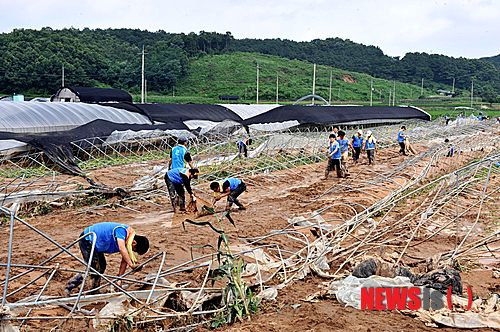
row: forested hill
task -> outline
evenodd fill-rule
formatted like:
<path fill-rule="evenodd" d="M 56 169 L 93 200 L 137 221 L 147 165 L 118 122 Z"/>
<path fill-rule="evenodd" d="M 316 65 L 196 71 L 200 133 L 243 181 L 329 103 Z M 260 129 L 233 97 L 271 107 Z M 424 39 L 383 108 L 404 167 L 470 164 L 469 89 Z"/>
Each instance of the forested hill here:
<path fill-rule="evenodd" d="M 500 54 L 495 56 L 482 58 L 480 59 L 489 62 L 493 64 L 498 68 L 500 69 Z"/>
<path fill-rule="evenodd" d="M 433 81 L 435 87 L 450 86 L 455 76 L 457 88 L 468 89 L 473 77 L 475 92 L 487 99 L 496 99 L 500 93 L 500 70 L 488 61 L 415 53 L 406 54 L 402 59 L 387 56 L 377 47 L 364 45 L 337 38 L 307 42 L 299 42 L 277 39 L 235 39 L 230 32 L 222 33 L 205 32 L 184 34 L 174 34 L 161 31 L 155 32 L 127 29 L 84 30 L 72 29 L 56 30 L 46 28 L 39 30 L 20 29 L 0 34 L 0 93 L 53 92 L 61 83 L 61 67 L 65 68 L 66 85 L 109 86 L 135 91 L 139 90 L 141 59 L 140 52 L 144 44 L 146 52 L 146 75 L 148 86 L 159 92 L 168 91 L 181 80 L 188 76 L 190 60 L 208 54 L 219 54 L 231 52 L 255 52 L 308 61 L 404 82 L 419 83 L 423 77 L 428 87 Z"/>
<path fill-rule="evenodd" d="M 338 38 L 329 38 L 325 40 L 315 40 L 308 42 L 300 42 L 278 39 L 248 39 L 234 40 L 230 49 L 248 52 L 256 52 L 280 56 L 293 59 L 299 59 L 332 66 L 343 69 L 366 73 L 376 77 L 388 79 L 393 79 L 403 82 L 418 84 L 422 79 L 440 84 L 451 85 L 455 77 L 455 87 L 466 89 L 470 89 L 472 77 L 475 82 L 475 89 L 487 98 L 496 98 L 500 93 L 500 68 L 494 66 L 491 62 L 478 59 L 455 58 L 442 55 L 419 53 L 407 53 L 402 59 L 385 55 L 379 47 L 369 46 Z"/>

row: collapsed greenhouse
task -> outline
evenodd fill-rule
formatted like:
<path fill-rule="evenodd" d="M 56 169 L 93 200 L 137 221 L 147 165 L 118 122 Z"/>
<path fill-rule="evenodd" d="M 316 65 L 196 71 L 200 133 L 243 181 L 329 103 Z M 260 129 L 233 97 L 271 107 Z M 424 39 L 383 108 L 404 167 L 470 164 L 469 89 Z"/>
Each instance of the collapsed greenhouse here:
<path fill-rule="evenodd" d="M 499 274 L 500 229 L 494 221 L 498 217 L 500 140 L 499 129 L 494 121 L 456 120 L 445 126 L 440 121 L 429 122 L 429 115 L 414 108 L 379 109 L 375 118 L 365 109 L 262 105 L 170 105 L 117 103 L 80 108 L 63 104 L 81 120 L 56 115 L 51 128 L 41 129 L 43 116 L 25 132 L 11 130 L 0 110 L 1 140 L 11 139 L 36 148 L 2 158 L 0 189 L 0 209 L 4 214 L 0 237 L 8 240 L 0 251 L 0 279 L 4 294 L 0 324 L 31 329 L 111 329 L 130 325 L 140 329 L 185 330 L 229 321 L 235 307 L 242 311 L 254 299 L 267 303 L 251 321 L 241 319 L 237 330 L 272 329 L 276 321 L 284 331 L 326 319 L 349 331 L 350 320 L 360 319 L 354 292 L 346 285 L 359 265 L 369 260 L 411 271 L 407 276 L 427 274 L 450 266 L 461 270 L 461 283 L 473 285 L 475 297 L 470 312 L 464 312 L 468 302 L 458 290 L 452 294 L 454 309 L 437 312 L 402 312 L 384 324 L 379 315 L 363 312 L 364 321 L 388 330 L 395 325 L 428 330 L 428 325 L 458 327 L 497 327 L 500 300 L 494 295 Z M 141 259 L 140 268 L 119 276 L 114 275 L 121 258 L 109 254 L 109 269 L 103 274 L 81 261 L 77 239 L 85 225 L 110 220 L 126 223 L 151 239 L 150 252 Z M 350 164 L 350 178 L 321 180 L 325 164 L 325 148 L 330 126 L 336 124 L 345 128 L 350 138 L 358 127 L 375 132 L 379 147 L 375 165 Z M 198 199 L 197 213 L 174 215 L 163 180 L 167 156 L 179 135 L 189 136 L 189 149 L 202 173 L 192 187 Z M 218 206 L 211 212 L 202 206 L 212 206 L 208 184 L 232 176 L 244 179 L 249 191 L 242 195 L 248 210 L 231 212 L 230 220 Z M 239 284 L 255 294 L 241 299 L 231 289 L 230 275 L 216 276 L 222 261 L 240 267 Z M 86 283 L 68 295 L 63 289 L 74 273 L 102 276 L 103 282 L 95 295 Z M 395 136 L 403 119 L 416 152 L 408 157 L 397 154 Z M 247 158 L 238 157 L 236 142 L 249 132 L 253 140 Z M 366 280 L 402 281 L 401 276 L 376 273 Z M 209 227 L 196 225 L 210 223 L 226 237 L 224 241 Z M 112 117 L 117 114 L 130 117 L 120 123 Z M 405 285 L 413 285 L 412 279 L 404 279 Z"/>
<path fill-rule="evenodd" d="M 425 112 L 415 107 L 374 107 L 352 106 L 245 105 L 158 104 L 106 103 L 98 104 L 76 103 L 51 103 L 1 102 L 0 107 L 0 155 L 12 154 L 23 150 L 27 145 L 40 150 L 48 152 L 55 146 L 65 146 L 71 142 L 95 137 L 106 138 L 112 134 L 125 131 L 134 132 L 141 131 L 138 135 L 144 135 L 144 131 L 163 131 L 164 134 L 183 135 L 189 136 L 193 133 L 197 135 L 228 128 L 236 129 L 241 127 L 264 131 L 274 131 L 297 127 L 365 124 L 392 123 L 410 119 L 430 120 L 430 116 Z"/>

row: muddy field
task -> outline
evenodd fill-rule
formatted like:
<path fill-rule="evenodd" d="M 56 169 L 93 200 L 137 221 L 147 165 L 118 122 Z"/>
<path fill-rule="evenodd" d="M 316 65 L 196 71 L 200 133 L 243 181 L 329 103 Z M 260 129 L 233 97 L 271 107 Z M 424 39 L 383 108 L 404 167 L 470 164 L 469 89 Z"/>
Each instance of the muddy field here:
<path fill-rule="evenodd" d="M 350 167 L 350 177 L 341 180 L 330 174 L 329 180 L 321 180 L 326 163 L 318 163 L 280 171 L 243 178 L 249 188 L 240 198 L 248 210 L 231 213 L 236 226 L 232 226 L 225 218 L 221 224 L 233 245 L 244 245 L 266 234 L 293 227 L 289 221 L 299 216 L 305 216 L 320 210 L 324 221 L 335 226 L 350 218 L 350 213 L 361 213 L 364 207 L 373 205 L 411 180 L 428 165 L 430 157 L 403 157 L 393 148 L 379 151 L 374 167 L 366 165 L 366 160 Z M 93 203 L 105 206 L 86 205 L 73 207 L 52 205 L 46 213 L 24 218 L 26 221 L 62 244 L 68 244 L 75 240 L 85 227 L 96 222 L 109 221 L 122 222 L 133 226 L 138 234 L 146 235 L 150 239 L 151 247 L 149 253 L 139 259 L 144 260 L 160 252 L 166 252 L 165 271 L 192 259 L 211 254 L 217 245 L 217 235 L 208 228 L 184 223 L 186 219 L 213 221 L 213 216 L 197 217 L 194 213 L 174 214 L 166 195 L 144 195 L 142 199 L 130 200 L 110 199 Z M 276 300 L 263 303 L 258 313 L 249 320 L 219 329 L 231 331 L 373 331 L 436 330 L 413 318 L 396 312 L 366 312 L 343 306 L 333 299 L 323 299 L 313 302 L 305 300 L 317 291 L 320 284 L 329 280 L 310 273 L 303 278 L 295 280 L 279 291 Z M 424 245 L 411 247 L 401 262 L 412 267 L 417 271 L 422 268 L 420 262 L 427 257 L 452 250 L 468 230 L 467 225 L 473 223 L 476 215 L 473 209 L 469 214 L 465 214 L 457 228 L 458 236 L 452 233 L 440 232 Z M 13 233 L 13 262 L 17 264 L 36 264 L 59 251 L 55 246 L 25 226 L 17 223 Z M 464 259 L 459 262 L 463 265 L 462 282 L 472 286 L 476 295 L 485 298 L 500 291 L 500 279 L 495 278 L 500 262 L 493 258 Z M 131 183 L 150 169 L 150 163 L 129 166 L 118 166 L 92 172 L 91 176 L 111 187 Z M 486 155 L 486 151 L 465 151 L 460 155 L 450 159 L 442 158 L 431 166 L 422 182 L 426 183 Z M 498 192 L 483 202 L 479 225 L 471 236 L 480 237 L 498 230 Z M 91 328 L 90 323 L 83 321 L 30 321 L 24 323 L 27 330 L 50 329 L 57 326 L 63 330 Z M 206 267 L 166 276 L 169 282 L 187 283 L 198 288 L 206 274 Z M 63 296 L 67 280 L 73 275 L 69 272 L 58 271 L 43 294 Z M 405 216 L 422 203 L 420 197 L 410 197 L 394 207 L 392 218 Z M 15 302 L 37 293 L 48 279 L 44 276 L 31 285 L 10 296 L 8 302 Z M 287 236 L 275 236 L 270 240 L 261 240 L 261 244 L 277 243 L 291 252 L 299 250 L 304 244 Z M 4 222 L 0 228 L 1 239 L 0 260 L 5 263 L 7 256 L 8 222 Z M 68 310 L 60 308 L 49 310 L 35 309 L 30 316 L 67 316 Z M 9 292 L 26 284 L 41 272 L 34 272 L 10 282 Z M 116 254 L 108 256 L 107 274 L 115 275 L 121 258 Z M 82 269 L 80 264 L 65 255 L 53 261 L 67 268 Z M 401 252 L 401 247 L 378 247 L 372 254 L 382 256 Z M 156 273 L 159 267 L 157 259 L 135 275 L 139 279 L 150 273 Z M 206 183 L 196 186 L 197 195 L 203 200 L 210 201 Z M 169 320 L 158 325 L 142 326 L 148 329 L 177 326 L 175 322 Z M 312 242 L 318 237 L 309 230 L 297 230 Z M 343 267 L 339 275 L 347 275 L 355 263 Z M 333 260 L 328 272 L 333 274 L 340 266 Z M 340 204 L 352 205 L 353 212 L 337 206 Z M 346 245 L 356 244 L 357 238 L 346 239 Z M 415 147 L 419 153 L 429 147 L 421 145 Z M 25 270 L 20 268 L 13 268 L 12 276 Z M 79 256 L 78 248 L 73 247 L 70 251 Z M 6 271 L 2 268 L 0 278 L 4 280 Z M 498 186 L 499 178 L 490 179 Z M 222 209 L 224 202 L 220 202 L 217 208 Z M 204 330 L 205 326 L 201 325 L 195 329 Z M 443 332 L 453 329 L 440 327 Z M 355 236 L 363 236 L 361 229 Z M 398 236 L 388 231 L 388 236 Z M 418 234 L 422 239 L 426 234 Z"/>

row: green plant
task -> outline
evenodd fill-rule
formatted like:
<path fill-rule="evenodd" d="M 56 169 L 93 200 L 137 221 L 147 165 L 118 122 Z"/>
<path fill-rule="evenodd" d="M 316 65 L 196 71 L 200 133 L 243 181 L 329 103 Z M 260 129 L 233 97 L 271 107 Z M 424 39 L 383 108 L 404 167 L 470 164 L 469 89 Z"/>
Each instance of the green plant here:
<path fill-rule="evenodd" d="M 186 222 L 199 226 L 209 226 L 212 230 L 218 234 L 217 253 L 217 257 L 218 267 L 211 272 L 212 285 L 218 280 L 224 280 L 226 284 L 224 288 L 223 299 L 225 305 L 225 309 L 215 316 L 211 323 L 211 328 L 216 328 L 226 324 L 231 324 L 237 320 L 242 321 L 246 316 L 250 320 L 250 315 L 256 312 L 258 308 L 259 302 L 251 290 L 241 278 L 245 263 L 241 257 L 232 254 L 229 241 L 222 224 L 222 219 L 227 218 L 234 227 L 234 221 L 230 215 L 229 211 L 225 211 L 219 216 L 214 209 L 204 206 L 203 209 L 216 217 L 217 227 L 208 221 L 203 221 L 199 222 L 186 219 Z"/>
<path fill-rule="evenodd" d="M 126 316 L 115 320 L 110 323 L 109 330 L 110 332 L 114 332 L 131 331 L 133 327 L 134 322 L 132 316 Z"/>

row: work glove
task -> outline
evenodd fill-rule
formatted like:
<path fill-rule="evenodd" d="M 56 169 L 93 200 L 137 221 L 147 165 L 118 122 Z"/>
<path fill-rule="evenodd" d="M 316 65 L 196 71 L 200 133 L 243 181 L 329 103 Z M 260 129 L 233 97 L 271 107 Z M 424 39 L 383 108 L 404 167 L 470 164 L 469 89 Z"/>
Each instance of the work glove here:
<path fill-rule="evenodd" d="M 191 195 L 191 200 L 192 202 L 196 202 L 196 197 L 193 195 Z"/>

